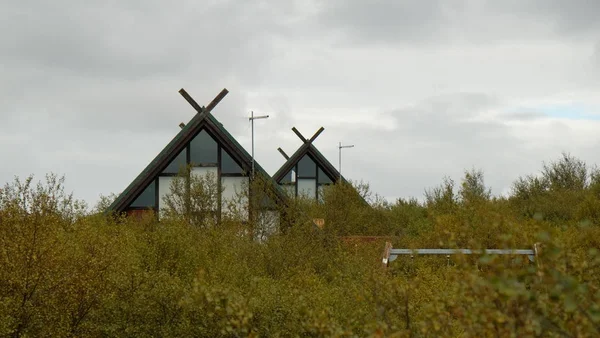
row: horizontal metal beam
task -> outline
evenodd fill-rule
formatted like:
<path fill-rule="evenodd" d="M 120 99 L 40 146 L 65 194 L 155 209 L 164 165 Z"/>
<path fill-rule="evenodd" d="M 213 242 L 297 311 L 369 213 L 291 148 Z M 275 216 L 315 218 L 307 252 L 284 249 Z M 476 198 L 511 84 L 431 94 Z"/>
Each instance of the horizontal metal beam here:
<path fill-rule="evenodd" d="M 486 249 L 482 250 L 462 249 L 391 249 L 390 254 L 393 255 L 399 255 L 422 254 L 438 255 L 459 254 L 491 254 L 508 255 L 512 254 L 521 255 L 533 255 L 535 250 L 523 249 Z"/>
<path fill-rule="evenodd" d="M 486 249 L 482 250 L 464 249 L 391 249 L 389 252 L 389 262 L 394 261 L 398 255 L 440 255 L 463 254 L 469 255 L 472 254 L 482 254 L 505 255 L 527 255 L 530 261 L 534 262 L 535 252 L 536 251 L 528 249 Z"/>

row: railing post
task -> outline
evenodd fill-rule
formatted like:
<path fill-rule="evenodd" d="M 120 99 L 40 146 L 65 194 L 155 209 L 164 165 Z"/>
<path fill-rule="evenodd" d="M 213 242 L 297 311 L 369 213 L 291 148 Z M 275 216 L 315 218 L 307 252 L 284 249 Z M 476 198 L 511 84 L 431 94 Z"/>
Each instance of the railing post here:
<path fill-rule="evenodd" d="M 390 253 L 392 248 L 392 244 L 388 241 L 386 241 L 384 248 L 383 256 L 382 259 L 382 263 L 384 268 L 387 268 L 389 263 Z"/>

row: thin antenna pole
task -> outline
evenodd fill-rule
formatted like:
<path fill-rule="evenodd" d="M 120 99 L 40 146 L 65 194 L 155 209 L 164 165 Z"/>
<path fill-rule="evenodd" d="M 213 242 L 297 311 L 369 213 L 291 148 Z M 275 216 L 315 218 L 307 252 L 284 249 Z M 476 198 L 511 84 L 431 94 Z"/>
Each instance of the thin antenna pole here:
<path fill-rule="evenodd" d="M 252 150 L 251 163 L 251 171 L 252 179 L 254 176 L 254 115 L 252 110 L 251 112 L 251 118 L 250 116 L 251 124 L 251 141 L 252 145 L 251 146 Z"/>
<path fill-rule="evenodd" d="M 251 177 L 254 178 L 255 169 L 254 150 L 254 120 L 257 119 L 265 119 L 269 117 L 269 115 L 255 116 L 254 115 L 253 111 L 251 111 L 251 116 L 249 119 L 251 123 L 251 129 L 252 137 L 251 135 L 252 142 L 251 140 L 252 144 L 251 168 Z"/>
<path fill-rule="evenodd" d="M 340 141 L 338 146 L 339 150 L 339 173 L 340 177 L 339 178 L 341 183 L 342 175 L 342 149 L 345 148 L 352 148 L 355 146 L 353 145 L 345 145 L 344 147 Z"/>

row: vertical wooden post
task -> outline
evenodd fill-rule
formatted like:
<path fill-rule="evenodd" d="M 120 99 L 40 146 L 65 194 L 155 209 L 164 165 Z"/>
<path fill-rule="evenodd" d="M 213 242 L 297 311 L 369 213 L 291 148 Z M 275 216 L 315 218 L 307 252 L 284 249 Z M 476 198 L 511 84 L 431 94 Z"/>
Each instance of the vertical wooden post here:
<path fill-rule="evenodd" d="M 386 242 L 384 248 L 382 259 L 383 268 L 387 268 L 389 263 L 390 251 L 391 253 L 392 246 L 391 242 L 387 241 Z"/>

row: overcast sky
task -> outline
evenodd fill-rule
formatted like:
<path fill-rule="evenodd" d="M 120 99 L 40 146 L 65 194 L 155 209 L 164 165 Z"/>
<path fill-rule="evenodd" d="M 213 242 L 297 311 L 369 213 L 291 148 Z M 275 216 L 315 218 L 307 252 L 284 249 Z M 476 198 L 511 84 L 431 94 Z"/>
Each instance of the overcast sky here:
<path fill-rule="evenodd" d="M 224 87 L 231 91 L 213 113 L 249 152 L 251 143 L 249 111 L 272 116 L 267 120 L 256 121 L 256 160 L 272 175 L 285 161 L 276 149 L 280 146 L 290 155 L 302 144 L 291 130 L 294 125 L 308 138 L 322 125 L 325 130 L 314 144 L 337 167 L 339 141 L 356 147 L 343 150 L 343 173 L 348 179 L 369 182 L 373 191 L 387 198 L 423 196 L 424 189 L 438 185 L 445 175 L 459 181 L 465 168 L 483 169 L 485 180 L 495 194 L 506 193 L 517 176 L 539 172 L 543 161 L 555 160 L 565 151 L 591 164 L 600 163 L 600 19 L 600 1 L 520 0 L 476 1 L 358 1 L 354 0 L 304 1 L 181 1 L 133 0 L 85 2 L 79 1 L 0 1 L 0 184 L 33 174 L 38 178 L 50 172 L 66 176 L 68 190 L 93 205 L 101 194 L 120 193 L 179 131 L 178 123 L 190 121 L 195 112 L 177 92 L 182 87 L 204 106 Z"/>

